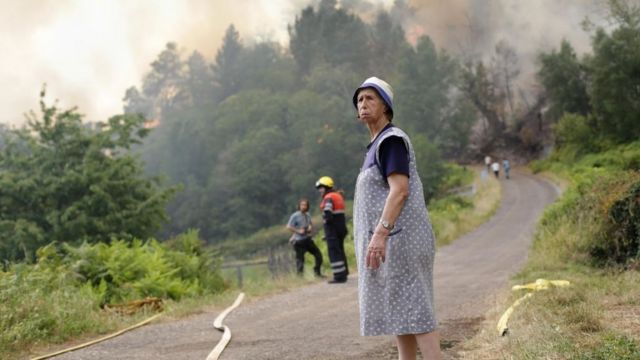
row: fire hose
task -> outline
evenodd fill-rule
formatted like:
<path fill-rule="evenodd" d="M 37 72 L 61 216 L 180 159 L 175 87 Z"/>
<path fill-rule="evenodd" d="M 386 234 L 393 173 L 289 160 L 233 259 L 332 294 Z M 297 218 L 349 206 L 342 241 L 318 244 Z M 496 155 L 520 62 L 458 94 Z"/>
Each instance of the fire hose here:
<path fill-rule="evenodd" d="M 206 360 L 217 360 L 231 339 L 231 331 L 227 326 L 222 324 L 222 322 L 227 315 L 233 310 L 240 305 L 244 297 L 244 293 L 240 293 L 234 303 L 217 316 L 213 323 L 214 328 L 223 332 L 222 338 L 207 357 Z M 164 314 L 163 313 L 159 313 L 146 319 L 134 325 L 100 338 L 72 347 L 68 348 L 52 353 L 36 357 L 30 360 L 42 360 L 90 346 L 121 335 L 126 332 L 147 324 Z"/>
<path fill-rule="evenodd" d="M 244 298 L 244 293 L 240 293 L 234 303 L 217 316 L 213 323 L 214 328 L 218 330 L 223 332 L 222 337 L 218 343 L 214 348 L 209 354 L 205 360 L 217 360 L 220 356 L 224 350 L 231 339 L 231 332 L 229 328 L 225 324 L 224 326 L 222 322 L 227 315 L 233 310 L 238 307 Z"/>
<path fill-rule="evenodd" d="M 570 285 L 570 282 L 565 280 L 555 280 L 537 279 L 535 282 L 523 285 L 516 285 L 512 287 L 512 291 L 520 290 L 524 289 L 532 291 L 518 299 L 505 311 L 499 320 L 497 325 L 497 329 L 500 336 L 505 336 L 508 332 L 508 327 L 507 322 L 516 307 L 524 300 L 533 296 L 533 293 L 542 290 L 546 290 L 553 286 L 556 287 L 566 287 Z"/>
<path fill-rule="evenodd" d="M 61 350 L 56 352 L 41 356 L 31 359 L 32 360 L 40 360 L 49 358 L 86 347 L 118 336 L 126 332 L 131 330 L 142 326 L 154 320 L 164 313 L 159 313 L 145 320 L 134 325 L 101 338 L 88 342 L 69 348 Z"/>

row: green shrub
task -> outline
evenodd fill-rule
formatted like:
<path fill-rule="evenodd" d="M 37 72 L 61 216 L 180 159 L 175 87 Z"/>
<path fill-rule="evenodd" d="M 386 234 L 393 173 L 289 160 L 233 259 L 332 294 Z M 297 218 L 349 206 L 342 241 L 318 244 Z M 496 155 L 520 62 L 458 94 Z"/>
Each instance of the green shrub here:
<path fill-rule="evenodd" d="M 465 166 L 461 166 L 457 164 L 453 163 L 445 163 L 444 167 L 446 174 L 446 176 L 440 185 L 439 192 L 435 197 L 440 197 L 444 194 L 449 190 L 458 187 L 469 185 L 473 182 L 474 178 L 474 173 Z"/>
<path fill-rule="evenodd" d="M 606 204 L 607 217 L 604 227 L 603 238 L 592 247 L 591 252 L 593 257 L 602 262 L 607 262 L 611 261 L 619 264 L 623 264 L 640 259 L 640 174 L 635 174 L 621 181 L 620 180 L 617 188 L 609 188 L 608 191 L 614 190 L 614 199 L 610 200 L 611 204 Z M 617 194 L 622 191 L 622 195 Z"/>
<path fill-rule="evenodd" d="M 540 234 L 563 233 L 564 237 L 548 249 L 560 259 L 588 263 L 592 265 L 602 266 L 628 263 L 639 260 L 640 226 L 640 205 L 637 200 L 640 196 L 640 173 L 631 171 L 609 170 L 600 168 L 574 167 L 572 185 L 558 201 L 546 209 L 540 223 Z"/>
<path fill-rule="evenodd" d="M 219 256 L 204 248 L 197 231 L 190 231 L 171 240 L 166 244 L 152 240 L 145 242 L 137 240 L 130 243 L 118 240 L 111 243 L 86 244 L 76 247 L 64 244 L 53 243 L 38 250 L 36 265 L 13 264 L 4 272 L 0 271 L 0 331 L 0 358 L 5 358 L 4 354 L 23 349 L 36 342 L 56 342 L 89 332 L 98 333 L 114 329 L 117 319 L 101 309 L 104 304 L 122 302 L 152 296 L 174 299 L 213 293 L 223 290 L 226 286 L 219 272 Z"/>
<path fill-rule="evenodd" d="M 553 127 L 554 133 L 556 138 L 556 142 L 560 147 L 566 150 L 566 155 L 572 154 L 573 157 L 593 152 L 598 150 L 597 140 L 597 133 L 590 118 L 575 114 L 565 114 Z"/>
<path fill-rule="evenodd" d="M 460 210 L 468 208 L 473 207 L 473 203 L 471 199 L 467 197 L 453 195 L 434 200 L 429 204 L 429 208 L 430 212 L 454 213 L 458 213 Z"/>
<path fill-rule="evenodd" d="M 131 242 L 115 240 L 110 244 L 101 243 L 95 244 L 84 243 L 77 248 L 66 244 L 59 246 L 52 244 L 38 251 L 38 263 L 40 267 L 53 269 L 62 268 L 83 283 L 87 282 L 96 289 L 101 296 L 101 304 L 119 302 L 152 296 L 177 300 L 183 297 L 217 292 L 224 289 L 224 283 L 219 274 L 219 261 L 214 253 L 204 251 L 196 231 L 191 231 L 170 241 L 168 247 L 154 240 L 143 242 L 137 239 Z"/>
<path fill-rule="evenodd" d="M 83 285 L 65 267 L 43 267 L 36 265 L 19 264 L 12 266 L 8 272 L 0 272 L 0 348 L 0 358 L 4 358 L 3 353 L 25 348 L 26 344 L 45 340 L 58 341 L 87 331 L 91 331 L 102 326 L 101 321 L 95 314 L 99 309 L 100 295 L 89 285 Z"/>

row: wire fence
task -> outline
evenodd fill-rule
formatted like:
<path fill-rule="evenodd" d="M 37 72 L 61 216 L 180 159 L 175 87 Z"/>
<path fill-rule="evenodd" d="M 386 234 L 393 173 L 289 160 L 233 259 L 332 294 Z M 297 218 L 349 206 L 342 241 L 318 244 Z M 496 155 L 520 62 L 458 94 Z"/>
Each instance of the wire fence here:
<path fill-rule="evenodd" d="M 248 270 L 254 268 L 266 268 L 269 272 L 272 278 L 276 278 L 293 273 L 295 270 L 295 257 L 290 245 L 271 247 L 267 249 L 266 254 L 263 258 L 255 260 L 239 261 L 234 261 L 225 263 L 220 267 L 223 269 L 235 269 L 235 274 L 237 286 L 241 288 L 243 287 Z"/>

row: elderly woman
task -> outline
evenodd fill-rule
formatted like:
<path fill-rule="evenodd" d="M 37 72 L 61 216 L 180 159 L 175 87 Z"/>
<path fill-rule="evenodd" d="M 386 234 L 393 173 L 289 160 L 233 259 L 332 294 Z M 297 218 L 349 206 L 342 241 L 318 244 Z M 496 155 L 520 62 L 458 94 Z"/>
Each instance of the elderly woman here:
<path fill-rule="evenodd" d="M 364 161 L 357 180 L 354 204 L 354 228 L 359 280 L 360 329 L 363 336 L 395 335 L 400 359 L 415 359 L 418 346 L 424 359 L 440 359 L 439 338 L 435 328 L 437 324 L 434 312 L 433 287 L 434 237 L 426 208 L 422 185 L 416 167 L 415 155 L 408 135 L 392 124 L 393 114 L 393 93 L 389 83 L 372 76 L 356 89 L 353 99 L 358 119 L 368 127 L 371 139 Z"/>

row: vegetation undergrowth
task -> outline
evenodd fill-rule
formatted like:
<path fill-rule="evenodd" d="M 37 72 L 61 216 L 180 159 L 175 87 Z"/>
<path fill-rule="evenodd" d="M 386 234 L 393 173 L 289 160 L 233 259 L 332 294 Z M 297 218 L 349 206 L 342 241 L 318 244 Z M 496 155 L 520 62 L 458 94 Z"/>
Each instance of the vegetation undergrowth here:
<path fill-rule="evenodd" d="M 227 287 L 219 274 L 217 257 L 204 249 L 196 231 L 191 231 L 161 244 L 154 240 L 144 242 L 137 240 L 130 244 L 115 240 L 111 243 L 86 244 L 76 247 L 53 243 L 38 250 L 36 264 L 19 263 L 11 265 L 6 271 L 0 272 L 0 328 L 4 329 L 0 335 L 0 358 L 12 358 L 25 349 L 44 344 L 63 342 L 77 336 L 105 333 L 133 324 L 153 311 L 149 309 L 143 309 L 132 316 L 108 309 L 106 305 L 120 304 L 149 297 L 178 301 L 182 299 L 202 297 L 221 292 Z"/>
<path fill-rule="evenodd" d="M 640 311 L 640 246 L 640 205 L 637 200 L 640 192 L 640 174 L 636 165 L 640 159 L 640 142 L 615 147 L 600 153 L 583 156 L 574 163 L 558 162 L 558 156 L 533 165 L 536 170 L 553 172 L 566 177 L 569 186 L 560 199 L 546 210 L 539 224 L 527 265 L 513 280 L 514 284 L 530 283 L 540 278 L 569 280 L 572 286 L 540 291 L 517 307 L 509 322 L 509 335 L 500 339 L 495 327 L 499 318 L 509 305 L 524 293 L 519 292 L 504 296 L 495 309 L 487 314 L 486 327 L 473 339 L 462 346 L 464 358 L 557 359 L 640 359 L 640 329 L 637 325 Z"/>
<path fill-rule="evenodd" d="M 501 197 L 501 192 L 499 183 L 494 177 L 481 177 L 479 170 L 473 172 L 474 177 L 471 178 L 474 191 L 472 196 L 455 195 L 451 195 L 435 199 L 430 202 L 428 209 L 436 237 L 436 242 L 437 246 L 444 246 L 480 225 L 494 215 L 500 203 Z"/>

